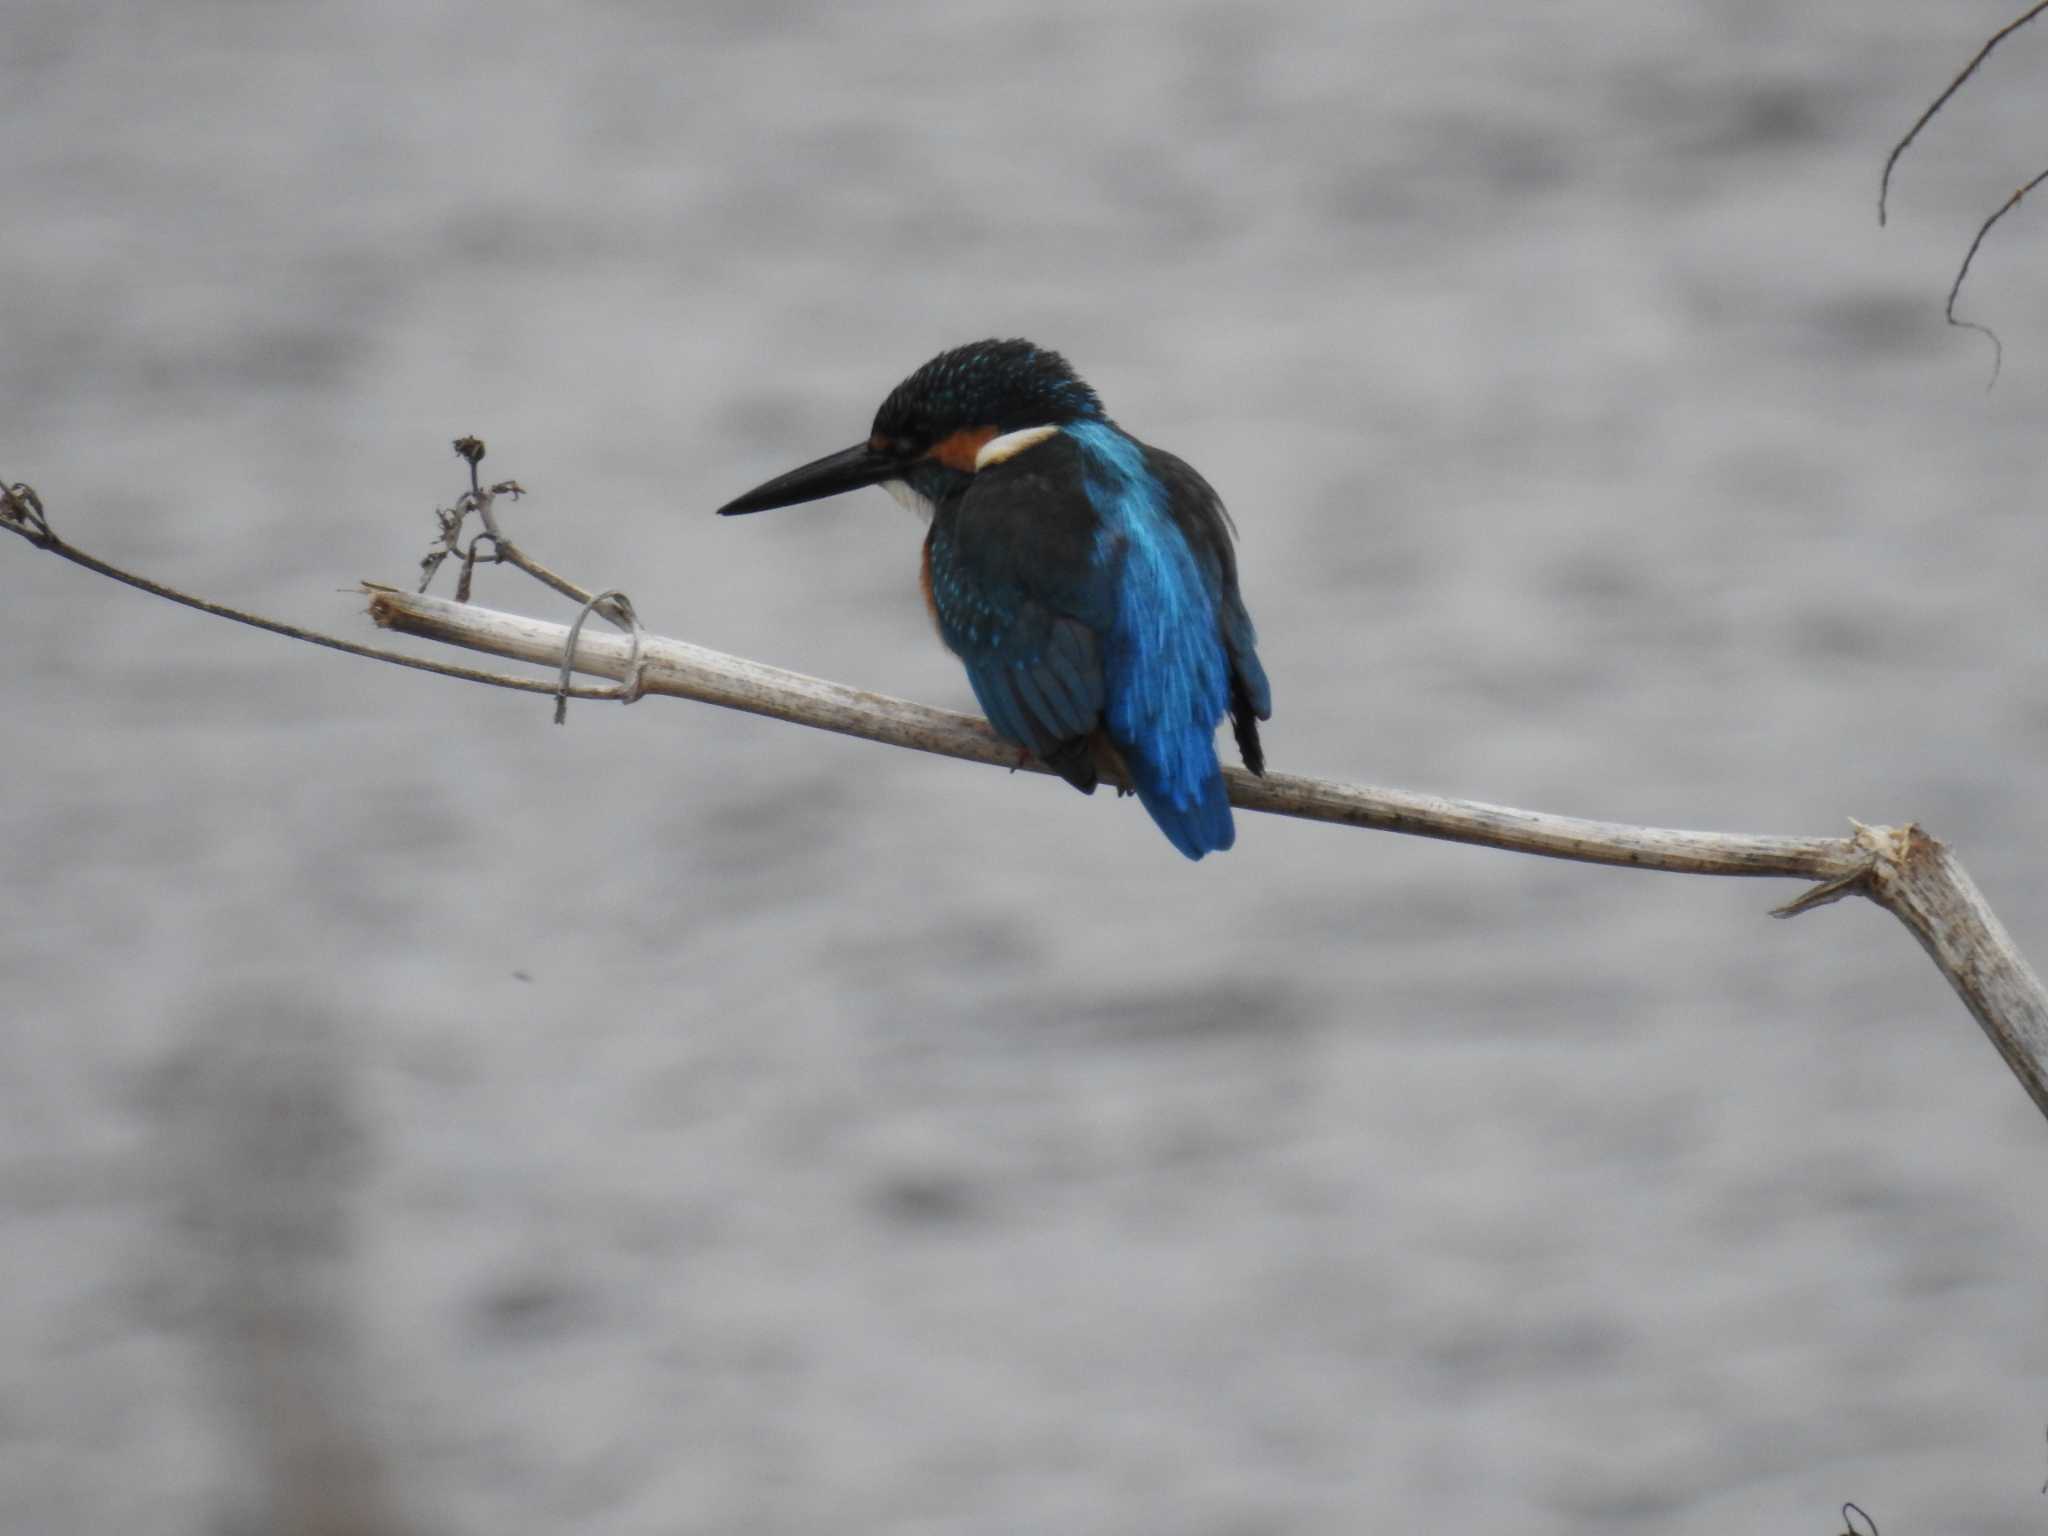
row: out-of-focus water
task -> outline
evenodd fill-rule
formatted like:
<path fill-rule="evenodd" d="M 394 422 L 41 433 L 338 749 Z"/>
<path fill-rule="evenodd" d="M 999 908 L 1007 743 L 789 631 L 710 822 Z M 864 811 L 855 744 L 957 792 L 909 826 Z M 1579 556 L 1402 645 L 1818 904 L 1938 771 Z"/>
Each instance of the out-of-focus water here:
<path fill-rule="evenodd" d="M 686 705 L 573 711 L 308 650 L 155 603 L 10 544 L 0 550 L 0 1060 L 0 1525 L 11 1531 L 894 1532 L 1829 1531 L 1844 1498 L 1898 1531 L 2039 1532 L 2048 1388 L 2048 1143 L 2037 1115 L 1903 929 L 1856 903 L 1773 924 L 1788 887 L 1629 875 L 1247 816 L 1232 854 L 1189 866 L 1129 803 Z M 32 481 L 77 543 L 211 596 L 360 636 L 356 578 L 407 579 L 461 478 L 447 440 L 474 431 L 533 495 L 507 513 L 537 553 L 688 639 L 901 695 L 970 706 L 915 597 L 916 530 L 880 493 L 728 523 L 709 508 L 773 472 L 858 438 L 885 389 L 942 345 L 1016 332 L 1065 349 L 1131 430 L 1193 458 L 1231 502 L 1275 694 L 1274 766 L 1618 819 L 1784 833 L 1914 817 L 1952 841 L 2026 948 L 2047 959 L 2048 521 L 2041 516 L 2048 228 L 2029 205 L 1986 245 L 1964 307 L 2004 332 L 2005 376 L 1939 309 L 1975 222 L 2048 158 L 2048 30 L 2018 35 L 1904 162 L 1887 231 L 1872 206 L 1883 151 L 2014 3 L 1816 4 L 508 6 L 14 3 L 0 61 L 0 476 Z M 539 590 L 490 572 L 483 600 L 559 615 Z"/>

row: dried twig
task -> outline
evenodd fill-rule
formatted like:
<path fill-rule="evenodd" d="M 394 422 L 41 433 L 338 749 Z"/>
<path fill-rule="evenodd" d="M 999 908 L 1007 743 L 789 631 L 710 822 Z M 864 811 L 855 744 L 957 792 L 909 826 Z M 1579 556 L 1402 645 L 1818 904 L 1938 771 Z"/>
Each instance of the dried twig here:
<path fill-rule="evenodd" d="M 1955 313 L 1957 300 L 1974 258 L 1991 228 L 2023 201 L 2027 194 L 2048 180 L 2048 170 L 2044 170 L 2024 184 L 1980 225 L 1957 272 L 1947 298 L 1945 314 L 1948 325 L 1977 332 L 1985 336 L 1994 347 L 1994 365 L 1987 390 L 1995 385 L 2002 368 L 2002 342 L 1994 330 L 1980 323 L 1960 318 Z"/>
<path fill-rule="evenodd" d="M 1892 149 L 1883 168 L 1878 209 L 1881 227 L 1886 223 L 1889 185 L 1897 162 L 1922 131 L 2006 38 L 2027 25 L 2048 9 L 2048 0 L 2040 0 L 2022 15 L 1994 33 L 1941 93 L 1927 108 Z"/>
<path fill-rule="evenodd" d="M 1889 185 L 1896 165 L 1907 148 L 2004 40 L 2048 10 L 2048 0 L 2040 0 L 2019 17 L 1994 33 L 1889 152 L 1882 174 L 1878 210 L 1881 227 L 1886 223 Z M 1991 228 L 2022 202 L 2028 193 L 2048 180 L 2048 171 L 2043 171 L 2028 181 L 1980 224 L 1952 283 L 1944 310 L 1948 325 L 1983 334 L 1994 348 L 1994 365 L 1986 389 L 1994 388 L 2002 368 L 2002 341 L 1991 327 L 1956 316 L 1956 303 L 1973 261 Z"/>
<path fill-rule="evenodd" d="M 557 693 L 556 685 L 537 679 L 457 666 L 357 643 L 269 618 L 192 595 L 101 560 L 54 534 L 37 493 L 27 484 L 0 485 L 0 529 L 17 534 L 36 547 L 96 573 L 136 589 L 207 614 L 311 644 L 378 661 L 496 687 L 547 694 Z M 616 698 L 616 689 L 585 688 L 572 691 L 577 698 Z"/>
<path fill-rule="evenodd" d="M 456 593 L 457 601 L 468 602 L 474 569 L 478 563 L 510 564 L 557 593 L 594 610 L 621 629 L 630 629 L 634 623 L 629 604 L 614 600 L 613 593 L 597 597 L 533 559 L 504 534 L 494 515 L 496 497 L 508 494 L 514 501 L 526 494 L 516 480 L 505 480 L 486 488 L 480 484 L 479 465 L 487 450 L 483 440 L 472 435 L 453 440 L 454 452 L 469 464 L 470 490 L 451 508 L 436 510 L 441 527 L 441 538 L 422 561 L 422 579 L 417 589 L 424 594 L 444 560 L 460 551 L 464 559 Z M 466 518 L 474 513 L 483 528 L 465 548 L 459 541 Z M 487 539 L 492 547 L 487 560 L 481 556 L 481 547 Z"/>

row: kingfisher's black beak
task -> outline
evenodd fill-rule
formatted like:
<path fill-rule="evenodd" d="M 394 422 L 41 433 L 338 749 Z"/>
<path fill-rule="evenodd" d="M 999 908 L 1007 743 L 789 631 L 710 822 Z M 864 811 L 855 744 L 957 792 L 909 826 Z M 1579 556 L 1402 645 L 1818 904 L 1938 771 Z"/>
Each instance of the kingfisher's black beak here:
<path fill-rule="evenodd" d="M 896 457 L 874 451 L 866 442 L 807 464 L 771 480 L 717 509 L 720 516 L 728 516 L 776 508 L 824 498 L 901 476 L 905 466 Z"/>

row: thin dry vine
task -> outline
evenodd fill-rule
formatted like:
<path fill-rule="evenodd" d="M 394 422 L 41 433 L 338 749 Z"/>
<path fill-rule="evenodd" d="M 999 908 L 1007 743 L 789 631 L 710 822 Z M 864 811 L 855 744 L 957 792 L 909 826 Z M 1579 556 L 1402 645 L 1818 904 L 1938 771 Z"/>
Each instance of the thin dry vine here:
<path fill-rule="evenodd" d="M 2048 10 L 2048 0 L 2041 0 L 1990 37 L 1891 150 L 1882 173 L 1878 208 L 1880 225 L 1887 223 L 1888 195 L 1893 172 L 1902 155 L 2000 44 Z M 1983 334 L 1994 348 L 1993 370 L 1987 388 L 1995 386 L 2002 367 L 2003 345 L 1997 333 L 1986 325 L 1957 316 L 1956 305 L 1974 259 L 1991 229 L 2013 210 L 2035 189 L 2048 180 L 2048 169 L 2028 180 L 1980 224 L 1952 283 L 1945 306 L 1945 318 L 1949 325 Z"/>

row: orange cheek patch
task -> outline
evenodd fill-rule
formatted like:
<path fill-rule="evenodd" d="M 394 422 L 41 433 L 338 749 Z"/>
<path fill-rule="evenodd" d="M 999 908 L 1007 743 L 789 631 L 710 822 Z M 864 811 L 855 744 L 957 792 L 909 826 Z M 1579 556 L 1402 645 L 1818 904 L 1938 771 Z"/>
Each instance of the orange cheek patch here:
<path fill-rule="evenodd" d="M 974 473 L 976 465 L 976 457 L 982 447 L 998 435 L 994 426 L 959 430 L 935 444 L 926 456 L 944 466 L 962 473 Z"/>

